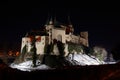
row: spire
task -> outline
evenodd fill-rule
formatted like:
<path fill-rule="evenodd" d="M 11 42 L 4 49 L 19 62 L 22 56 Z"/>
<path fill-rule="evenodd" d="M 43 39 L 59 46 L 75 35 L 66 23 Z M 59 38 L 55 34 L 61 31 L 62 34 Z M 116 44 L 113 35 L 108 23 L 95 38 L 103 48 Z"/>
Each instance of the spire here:
<path fill-rule="evenodd" d="M 69 14 L 68 15 L 68 26 L 70 27 L 70 31 L 73 35 L 74 29 L 71 22 Z"/>
<path fill-rule="evenodd" d="M 48 12 L 48 17 L 46 23 L 46 25 L 53 24 L 54 22 L 53 18 L 54 20 L 53 15 L 53 9 L 51 7 Z"/>
<path fill-rule="evenodd" d="M 52 24 L 53 24 L 53 20 L 52 15 L 51 17 L 49 13 L 48 12 L 48 17 L 45 25 Z"/>
<path fill-rule="evenodd" d="M 28 31 L 25 36 L 26 37 L 28 37 L 29 33 L 28 35 Z"/>
<path fill-rule="evenodd" d="M 48 18 L 45 25 L 49 25 L 50 24 L 55 25 L 57 23 L 56 18 L 56 14 L 54 10 L 53 9 L 50 9 L 49 13 L 48 11 Z"/>
<path fill-rule="evenodd" d="M 48 25 L 49 21 L 50 14 L 48 12 L 47 19 L 45 25 Z"/>
<path fill-rule="evenodd" d="M 68 25 L 71 27 L 73 27 L 70 19 L 70 16 L 68 14 Z"/>
<path fill-rule="evenodd" d="M 54 25 L 55 25 L 57 21 L 56 18 L 56 14 L 54 17 Z"/>
<path fill-rule="evenodd" d="M 52 15 L 49 21 L 49 24 L 53 24 L 53 20 Z"/>
<path fill-rule="evenodd" d="M 56 15 L 52 16 L 52 15 L 49 17 L 48 24 L 54 24 L 54 26 L 57 22 L 56 19 Z"/>

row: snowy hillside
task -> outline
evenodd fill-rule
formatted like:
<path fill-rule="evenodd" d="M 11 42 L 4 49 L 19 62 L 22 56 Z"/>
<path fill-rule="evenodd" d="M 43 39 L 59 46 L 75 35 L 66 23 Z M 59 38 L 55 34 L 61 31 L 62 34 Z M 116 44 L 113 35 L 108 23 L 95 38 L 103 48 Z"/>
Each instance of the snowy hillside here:
<path fill-rule="evenodd" d="M 106 63 L 103 61 L 98 60 L 98 59 L 93 56 L 89 56 L 85 54 L 69 54 L 67 58 L 66 59 L 72 63 L 74 65 L 98 65 Z"/>
<path fill-rule="evenodd" d="M 85 54 L 77 54 L 73 53 L 75 54 L 69 54 L 66 58 L 66 60 L 72 64 L 73 66 L 76 65 L 80 65 L 82 66 L 87 65 L 96 65 L 105 64 L 105 62 L 104 61 L 100 61 L 96 58 L 92 56 L 89 56 Z M 41 64 L 41 63 L 38 59 L 36 63 L 37 65 L 37 67 L 33 67 L 32 61 L 30 61 L 32 60 L 28 61 L 18 64 L 13 63 L 9 66 L 12 68 L 16 68 L 20 70 L 25 71 L 40 70 L 51 69 L 53 69 L 48 66 L 44 64 Z"/>

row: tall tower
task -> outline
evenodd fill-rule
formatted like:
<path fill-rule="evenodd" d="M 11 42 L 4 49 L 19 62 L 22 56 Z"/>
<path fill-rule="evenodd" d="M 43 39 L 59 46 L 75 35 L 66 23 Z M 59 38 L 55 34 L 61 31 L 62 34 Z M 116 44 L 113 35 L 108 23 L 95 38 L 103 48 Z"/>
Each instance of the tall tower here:
<path fill-rule="evenodd" d="M 49 34 L 49 45 L 52 41 L 52 30 L 54 26 L 53 23 L 53 21 L 52 17 L 47 21 L 49 22 L 45 25 L 47 33 Z"/>
<path fill-rule="evenodd" d="M 70 16 L 68 14 L 68 26 L 70 27 L 70 31 L 72 35 L 74 31 L 74 29 L 70 19 Z"/>

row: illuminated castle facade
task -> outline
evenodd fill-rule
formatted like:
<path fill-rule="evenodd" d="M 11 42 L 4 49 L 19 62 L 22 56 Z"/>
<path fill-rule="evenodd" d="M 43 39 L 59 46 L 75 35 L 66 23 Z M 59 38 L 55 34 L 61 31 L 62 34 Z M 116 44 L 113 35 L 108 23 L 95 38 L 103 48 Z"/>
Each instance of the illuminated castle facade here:
<path fill-rule="evenodd" d="M 54 40 L 62 42 L 65 46 L 64 50 L 65 54 L 66 57 L 68 53 L 69 53 L 67 47 L 68 49 L 67 43 L 69 42 L 77 44 L 79 44 L 83 45 L 87 47 L 89 46 L 88 39 L 88 34 L 87 30 L 86 32 L 80 32 L 80 34 L 76 36 L 76 35 L 73 34 L 74 30 L 73 26 L 70 24 L 67 25 L 58 23 L 57 21 L 53 21 L 51 18 L 46 24 L 44 28 L 39 31 L 31 31 L 29 34 L 28 32 L 26 36 L 22 38 L 21 51 L 22 53 L 23 48 L 26 46 L 27 53 L 28 51 L 29 53 L 32 47 L 31 42 L 32 42 L 33 34 L 35 38 L 35 41 L 36 53 L 40 55 L 44 55 L 45 54 L 44 50 L 45 46 L 50 44 L 53 43 Z M 59 55 L 57 48 L 55 47 L 56 45 L 54 45 L 54 49 L 55 48 L 57 49 L 53 50 L 53 54 L 52 52 L 51 55 Z"/>

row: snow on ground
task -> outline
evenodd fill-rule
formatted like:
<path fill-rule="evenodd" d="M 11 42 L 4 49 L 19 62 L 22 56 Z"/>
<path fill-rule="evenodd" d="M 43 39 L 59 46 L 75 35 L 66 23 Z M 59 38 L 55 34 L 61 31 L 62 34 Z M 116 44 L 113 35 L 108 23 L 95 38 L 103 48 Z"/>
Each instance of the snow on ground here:
<path fill-rule="evenodd" d="M 29 60 L 31 61 L 27 61 L 19 64 L 12 63 L 10 66 L 11 68 L 15 68 L 23 71 L 27 71 L 40 70 L 50 69 L 50 67 L 48 67 L 48 66 L 44 64 L 40 64 L 38 60 L 37 61 L 38 65 L 37 63 L 37 67 L 33 67 L 32 60 Z"/>
<path fill-rule="evenodd" d="M 116 64 L 118 62 L 114 61 L 110 61 L 112 62 L 107 62 L 104 64 Z"/>
<path fill-rule="evenodd" d="M 102 61 L 99 60 L 93 56 L 89 56 L 85 54 L 77 54 L 73 53 L 75 54 L 69 54 L 67 58 L 68 62 L 69 61 L 74 65 L 97 65 L 104 64 L 106 62 Z"/>
<path fill-rule="evenodd" d="M 82 65 L 80 66 L 89 65 L 93 65 L 108 64 L 113 64 L 116 62 L 110 63 L 111 62 L 107 63 L 103 61 L 101 61 L 97 58 L 91 55 L 83 54 L 79 54 L 73 53 L 75 54 L 69 54 L 66 58 L 66 60 L 73 64 L 74 65 Z M 33 67 L 32 60 L 31 60 L 29 61 L 28 61 L 18 64 L 13 63 L 9 66 L 12 68 L 16 68 L 23 71 L 29 71 L 38 70 L 42 70 L 53 69 L 48 66 L 44 64 L 40 64 L 42 63 L 38 60 L 36 62 L 37 67 Z"/>

